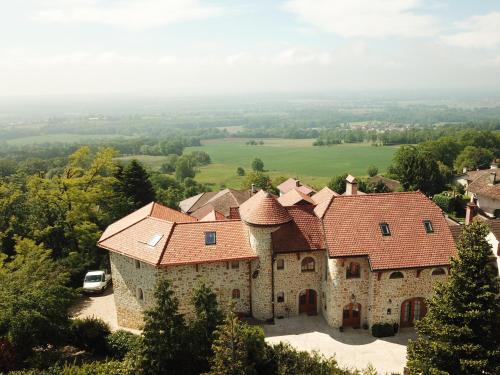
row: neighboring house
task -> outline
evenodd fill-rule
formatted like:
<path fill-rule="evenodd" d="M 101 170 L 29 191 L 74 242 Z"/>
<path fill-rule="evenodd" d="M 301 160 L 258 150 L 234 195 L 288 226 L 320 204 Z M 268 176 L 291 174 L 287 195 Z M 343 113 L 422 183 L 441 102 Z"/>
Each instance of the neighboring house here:
<path fill-rule="evenodd" d="M 398 191 L 401 189 L 401 185 L 399 181 L 388 178 L 383 176 L 378 175 L 376 176 L 370 177 L 367 179 L 368 183 L 377 184 L 381 182 L 387 187 L 389 191 L 393 192 Z"/>
<path fill-rule="evenodd" d="M 477 204 L 480 210 L 486 215 L 491 218 L 500 218 L 500 170 L 496 161 L 491 164 L 490 169 L 465 172 L 465 173 L 459 176 L 455 177 L 455 181 L 463 186 L 468 194 L 473 194 L 477 199 Z"/>
<path fill-rule="evenodd" d="M 300 180 L 290 178 L 285 181 L 276 187 L 279 191 L 279 195 L 281 196 L 287 193 L 291 190 L 295 189 L 306 195 L 310 196 L 316 193 L 312 188 L 306 185 L 302 184 Z"/>
<path fill-rule="evenodd" d="M 235 215 L 237 212 L 237 208 L 244 202 L 251 197 L 252 194 L 250 190 L 244 190 L 224 189 L 218 192 L 208 192 L 202 193 L 184 200 L 179 203 L 182 212 L 186 213 L 198 219 L 206 218 L 212 211 L 216 212 L 218 217 L 222 214 L 225 218 L 239 218 L 239 216 L 235 217 L 230 215 Z"/>
<path fill-rule="evenodd" d="M 303 197 L 298 205 L 285 206 L 274 196 L 264 191 L 259 191 L 239 207 L 240 220 L 193 221 L 192 217 L 155 204 L 146 206 L 109 226 L 98 242 L 99 247 L 109 250 L 118 321 L 123 327 L 141 327 L 143 310 L 152 305 L 155 281 L 160 274 L 171 280 L 173 289 L 179 300 L 180 312 L 192 317 L 193 309 L 190 302 L 193 289 L 201 280 L 211 286 L 223 306 L 234 301 L 237 312 L 263 321 L 302 314 L 321 314 L 332 327 L 356 327 L 383 322 L 397 323 L 409 327 L 426 314 L 425 299 L 433 293 L 433 284 L 447 276 L 451 257 L 456 254 L 455 244 L 447 222 L 441 210 L 430 200 L 419 192 L 358 195 L 351 179 L 347 182 L 349 195 L 338 196 L 334 192 L 322 191 L 321 203 L 313 204 Z"/>

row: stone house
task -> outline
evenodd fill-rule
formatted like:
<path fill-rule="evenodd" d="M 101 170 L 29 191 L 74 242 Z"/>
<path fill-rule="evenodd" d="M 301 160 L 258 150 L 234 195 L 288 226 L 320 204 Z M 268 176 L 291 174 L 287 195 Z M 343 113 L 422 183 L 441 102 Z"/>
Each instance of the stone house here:
<path fill-rule="evenodd" d="M 303 314 L 313 315 L 321 314 L 332 327 L 357 327 L 382 322 L 398 323 L 409 327 L 426 313 L 425 299 L 432 294 L 434 283 L 447 275 L 451 257 L 456 253 L 455 244 L 448 224 L 441 210 L 420 192 L 373 194 L 358 194 L 355 179 L 350 176 L 348 182 L 350 195 L 340 195 L 328 189 L 323 189 L 310 199 L 307 193 L 284 193 L 280 199 L 264 191 L 260 191 L 241 204 L 238 210 L 240 219 L 200 220 L 154 203 L 140 209 L 108 227 L 98 242 L 100 247 L 109 251 L 119 325 L 136 328 L 141 326 L 143 310 L 152 304 L 155 280 L 161 273 L 171 280 L 180 304 L 180 310 L 189 317 L 192 312 L 190 301 L 193 288 L 201 281 L 208 283 L 218 296 L 221 305 L 233 300 L 237 312 L 263 321 Z"/>

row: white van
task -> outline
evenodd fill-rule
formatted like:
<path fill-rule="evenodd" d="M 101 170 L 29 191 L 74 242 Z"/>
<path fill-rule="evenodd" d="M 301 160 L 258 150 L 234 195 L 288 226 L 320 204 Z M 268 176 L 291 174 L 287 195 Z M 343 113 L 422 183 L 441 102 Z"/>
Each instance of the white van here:
<path fill-rule="evenodd" d="M 102 293 L 111 282 L 111 275 L 101 270 L 99 271 L 89 271 L 85 276 L 83 284 L 83 288 L 84 292 L 93 293 Z"/>

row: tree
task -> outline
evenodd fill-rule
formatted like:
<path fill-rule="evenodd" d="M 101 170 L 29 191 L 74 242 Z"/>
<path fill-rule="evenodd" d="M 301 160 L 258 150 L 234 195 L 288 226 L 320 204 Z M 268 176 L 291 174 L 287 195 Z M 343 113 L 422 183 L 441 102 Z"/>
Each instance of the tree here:
<path fill-rule="evenodd" d="M 193 361 L 197 362 L 194 367 L 197 373 L 207 372 L 210 367 L 210 360 L 213 355 L 212 346 L 214 339 L 214 333 L 217 328 L 223 321 L 223 315 L 219 307 L 215 293 L 202 282 L 195 290 L 191 301 L 195 309 L 195 313 L 196 317 L 192 323 L 189 336 L 193 346 L 192 352 L 194 356 Z"/>
<path fill-rule="evenodd" d="M 249 172 L 245 177 L 242 182 L 242 189 L 251 189 L 252 185 L 256 188 L 265 190 L 274 193 L 275 189 L 272 184 L 271 179 L 269 176 L 261 172 Z"/>
<path fill-rule="evenodd" d="M 457 245 L 458 257 L 451 260 L 451 268 L 450 275 L 446 283 L 437 286 L 434 296 L 428 300 L 428 313 L 417 325 L 417 339 L 408 345 L 408 365 L 413 373 L 436 374 L 500 374 L 500 308 L 498 274 L 490 259 L 492 251 L 486 237 L 488 230 L 486 226 L 479 222 L 474 222 L 464 228 Z"/>
<path fill-rule="evenodd" d="M 249 365 L 248 356 L 242 324 L 230 308 L 224 320 L 223 324 L 219 326 L 216 332 L 216 338 L 213 344 L 212 349 L 214 353 L 212 360 L 212 365 L 209 374 L 216 375 L 247 375 L 253 373 L 253 368 Z"/>
<path fill-rule="evenodd" d="M 255 158 L 252 162 L 251 166 L 253 171 L 259 172 L 263 172 L 264 170 L 264 165 L 263 161 L 259 158 Z"/>
<path fill-rule="evenodd" d="M 236 172 L 238 176 L 243 176 L 245 175 L 245 171 L 242 167 L 238 167 Z"/>
<path fill-rule="evenodd" d="M 192 178 L 195 176 L 195 172 L 194 168 L 195 164 L 193 160 L 193 159 L 188 156 L 185 155 L 180 157 L 177 161 L 175 171 L 175 175 L 177 180 L 182 181 L 187 178 Z"/>
<path fill-rule="evenodd" d="M 378 168 L 376 166 L 372 165 L 371 164 L 368 168 L 367 172 L 370 177 L 373 177 L 377 175 L 378 173 Z"/>
<path fill-rule="evenodd" d="M 390 173 L 396 177 L 401 183 L 405 191 L 411 191 L 420 190 L 425 193 L 431 195 L 435 193 L 440 192 L 444 189 L 446 182 L 441 174 L 437 161 L 433 158 L 431 154 L 415 146 L 401 146 L 396 152 L 393 159 L 393 164 L 390 168 Z"/>
<path fill-rule="evenodd" d="M 149 375 L 176 374 L 184 374 L 186 368 L 190 368 L 189 359 L 189 354 L 185 349 L 186 330 L 187 330 L 183 316 L 178 313 L 178 301 L 171 288 L 171 283 L 163 277 L 159 277 L 154 292 L 155 303 L 153 307 L 145 312 L 145 323 L 143 333 L 143 345 L 140 356 L 141 368 L 144 374 Z"/>
<path fill-rule="evenodd" d="M 29 239 L 23 239 L 16 237 L 15 256 L 8 259 L 0 254 L 0 342 L 7 342 L 12 346 L 15 359 L 17 363 L 0 363 L 0 371 L 4 370 L 15 364 L 18 364 L 30 355 L 35 347 L 45 347 L 49 345 L 59 345 L 65 342 L 70 321 L 68 313 L 68 309 L 74 301 L 75 295 L 74 291 L 66 286 L 70 276 L 56 263 L 51 258 L 51 251 Z"/>
<path fill-rule="evenodd" d="M 134 159 L 124 168 L 121 183 L 121 189 L 126 199 L 129 199 L 132 203 L 133 209 L 139 208 L 155 200 L 155 193 L 147 171 L 144 168 L 138 161 Z"/>
<path fill-rule="evenodd" d="M 344 174 L 337 176 L 333 177 L 330 181 L 327 186 L 334 191 L 340 194 L 344 193 L 346 190 L 346 179 L 348 175 L 349 174 L 345 173 Z"/>
<path fill-rule="evenodd" d="M 162 164 L 160 168 L 161 172 L 170 174 L 175 172 L 175 169 L 177 161 L 179 157 L 175 154 L 170 154 L 165 158 L 165 162 Z"/>
<path fill-rule="evenodd" d="M 196 161 L 196 164 L 202 166 L 207 165 L 211 163 L 211 159 L 208 153 L 207 153 L 203 151 L 193 151 L 188 155 Z"/>
<path fill-rule="evenodd" d="M 485 148 L 481 148 L 472 146 L 467 146 L 457 157 L 455 162 L 455 166 L 458 171 L 462 171 L 463 168 L 467 168 L 468 170 L 483 169 L 488 168 L 490 164 L 494 157 L 494 154 L 489 150 Z"/>

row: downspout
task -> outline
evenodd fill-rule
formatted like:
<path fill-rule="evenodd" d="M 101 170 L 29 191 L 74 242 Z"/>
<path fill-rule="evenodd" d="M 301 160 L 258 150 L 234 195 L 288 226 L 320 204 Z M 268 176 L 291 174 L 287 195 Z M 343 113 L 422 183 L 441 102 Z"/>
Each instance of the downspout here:
<path fill-rule="evenodd" d="M 249 260 L 248 263 L 249 281 L 249 312 L 251 317 L 253 317 L 252 310 L 252 277 L 251 264 L 251 260 Z"/>
<path fill-rule="evenodd" d="M 271 272 L 271 287 L 272 307 L 272 319 L 274 323 L 275 315 L 275 299 L 274 292 L 275 294 L 274 279 L 274 270 L 275 256 L 273 252 L 272 256 L 272 260 L 271 265 L 272 265 Z"/>

